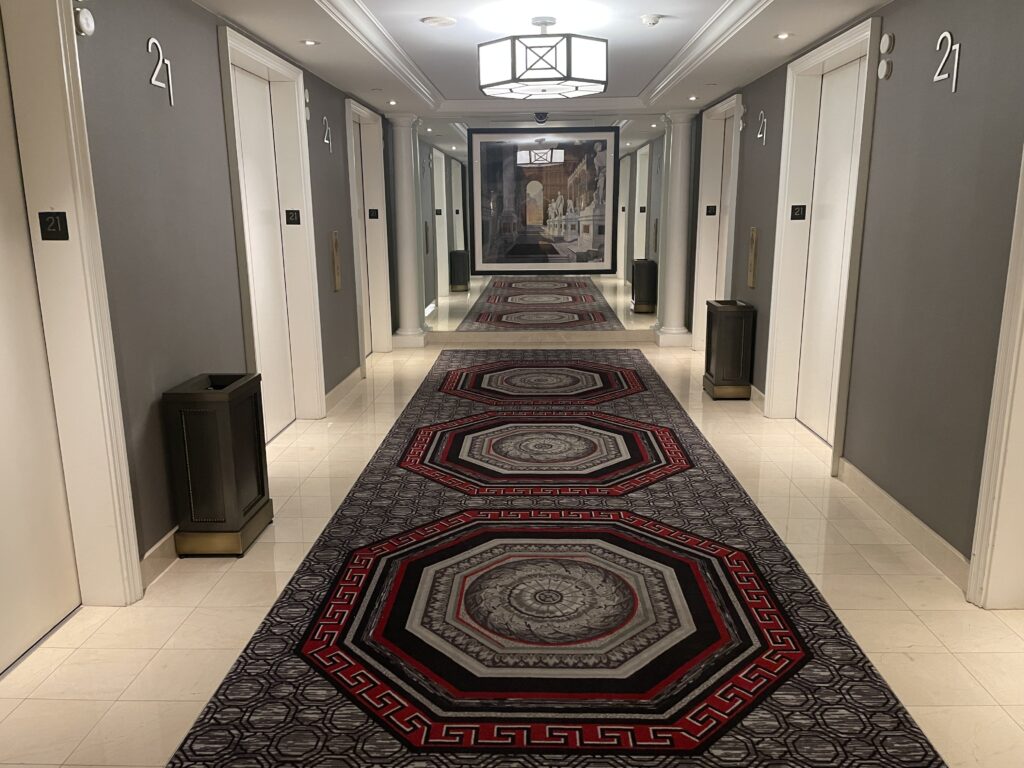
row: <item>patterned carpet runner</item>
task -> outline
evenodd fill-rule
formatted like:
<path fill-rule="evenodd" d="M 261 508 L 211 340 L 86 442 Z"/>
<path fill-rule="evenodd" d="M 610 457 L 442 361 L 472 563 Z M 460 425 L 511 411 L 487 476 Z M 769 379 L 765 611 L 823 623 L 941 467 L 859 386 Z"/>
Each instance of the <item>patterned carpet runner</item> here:
<path fill-rule="evenodd" d="M 590 277 L 581 276 L 505 276 L 492 278 L 456 331 L 577 331 L 622 330 L 623 325 Z"/>
<path fill-rule="evenodd" d="M 641 353 L 634 350 L 550 351 L 448 351 L 440 358 L 171 761 L 171 766 L 387 766 L 391 768 L 563 768 L 701 768 L 809 766 L 935 767 L 944 765 L 773 530 Z"/>

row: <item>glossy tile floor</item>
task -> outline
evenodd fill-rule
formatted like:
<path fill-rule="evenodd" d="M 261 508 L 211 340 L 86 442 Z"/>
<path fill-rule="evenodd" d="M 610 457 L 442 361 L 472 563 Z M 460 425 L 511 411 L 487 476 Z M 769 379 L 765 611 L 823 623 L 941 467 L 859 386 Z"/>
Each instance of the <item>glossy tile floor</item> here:
<path fill-rule="evenodd" d="M 487 285 L 490 277 L 471 277 L 469 292 L 453 293 L 446 297 L 440 297 L 434 310 L 425 318 L 432 330 L 442 332 L 455 331 Z M 656 319 L 654 314 L 636 314 L 631 309 L 631 285 L 616 276 L 597 275 L 592 277 L 595 284 L 602 292 L 609 304 L 618 316 L 626 330 L 646 330 L 652 327 Z M 571 332 L 574 340 L 580 332 Z"/>
<path fill-rule="evenodd" d="M 151 586 L 141 603 L 122 609 L 82 608 L 0 680 L 0 765 L 162 766 L 234 659 L 433 362 L 442 347 L 371 356 L 371 374 L 322 421 L 296 423 L 269 446 L 277 520 L 242 559 L 195 559 L 178 561 Z M 959 590 L 844 485 L 827 477 L 827 448 L 794 420 L 765 420 L 749 402 L 713 403 L 701 394 L 702 357 L 690 351 L 631 344 L 643 350 L 794 551 L 844 621 L 951 766 L 996 768 L 1024 766 L 1024 611 L 985 612 L 966 603 Z"/>

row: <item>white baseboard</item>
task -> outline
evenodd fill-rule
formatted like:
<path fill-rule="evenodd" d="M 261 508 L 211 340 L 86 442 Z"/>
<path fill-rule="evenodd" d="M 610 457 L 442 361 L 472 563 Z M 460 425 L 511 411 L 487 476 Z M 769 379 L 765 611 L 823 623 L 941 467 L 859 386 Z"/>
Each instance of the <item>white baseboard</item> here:
<path fill-rule="evenodd" d="M 969 560 L 910 511 L 898 502 L 845 458 L 840 460 L 839 479 L 859 496 L 902 535 L 944 574 L 960 588 L 966 590 L 969 572 Z"/>
<path fill-rule="evenodd" d="M 692 347 L 693 338 L 690 332 L 684 329 L 680 331 L 666 331 L 660 328 L 655 328 L 656 341 L 659 347 Z"/>
<path fill-rule="evenodd" d="M 328 393 L 325 398 L 326 408 L 328 412 L 338 404 L 363 378 L 361 367 L 357 367 Z"/>
<path fill-rule="evenodd" d="M 394 348 L 421 348 L 426 346 L 426 334 L 423 332 L 411 334 L 399 334 L 397 333 L 393 335 L 393 344 Z"/>
<path fill-rule="evenodd" d="M 174 536 L 177 531 L 177 525 L 146 553 L 141 562 L 141 570 L 144 590 L 149 587 L 177 558 Z"/>
<path fill-rule="evenodd" d="M 765 396 L 763 392 L 754 386 L 752 384 L 751 389 L 751 397 L 750 402 L 758 408 L 763 414 L 765 405 Z"/>

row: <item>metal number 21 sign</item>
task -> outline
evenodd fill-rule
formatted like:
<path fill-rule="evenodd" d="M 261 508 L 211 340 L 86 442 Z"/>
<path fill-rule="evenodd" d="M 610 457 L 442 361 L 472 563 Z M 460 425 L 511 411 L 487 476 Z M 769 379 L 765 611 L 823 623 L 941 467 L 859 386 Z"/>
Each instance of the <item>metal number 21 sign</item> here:
<path fill-rule="evenodd" d="M 168 93 L 170 106 L 174 107 L 174 100 L 173 79 L 170 60 L 165 57 L 160 42 L 154 37 L 150 37 L 147 42 L 147 51 L 151 53 L 155 50 L 157 54 L 157 58 L 156 65 L 153 71 L 150 79 L 150 83 L 155 86 L 160 88 L 167 89 Z M 160 79 L 163 70 L 166 72 L 166 82 Z"/>
<path fill-rule="evenodd" d="M 957 93 L 961 43 L 953 43 L 952 34 L 948 31 L 944 31 L 939 37 L 936 44 L 936 51 L 941 51 L 945 48 L 941 61 L 933 77 L 933 82 L 939 82 L 951 78 L 951 93 Z M 945 70 L 951 54 L 953 55 L 952 74 Z"/>

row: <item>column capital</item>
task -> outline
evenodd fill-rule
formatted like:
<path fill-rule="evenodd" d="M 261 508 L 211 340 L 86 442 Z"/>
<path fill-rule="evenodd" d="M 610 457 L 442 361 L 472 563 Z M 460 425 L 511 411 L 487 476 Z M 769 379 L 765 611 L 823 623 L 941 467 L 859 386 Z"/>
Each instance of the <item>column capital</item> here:
<path fill-rule="evenodd" d="M 390 122 L 399 127 L 406 127 L 410 128 L 414 126 L 419 119 L 418 116 L 412 113 L 402 112 L 395 113 L 386 113 L 385 116 Z"/>
<path fill-rule="evenodd" d="M 699 114 L 699 110 L 691 109 L 677 109 L 667 111 L 663 118 L 664 122 L 669 125 L 688 124 Z"/>

